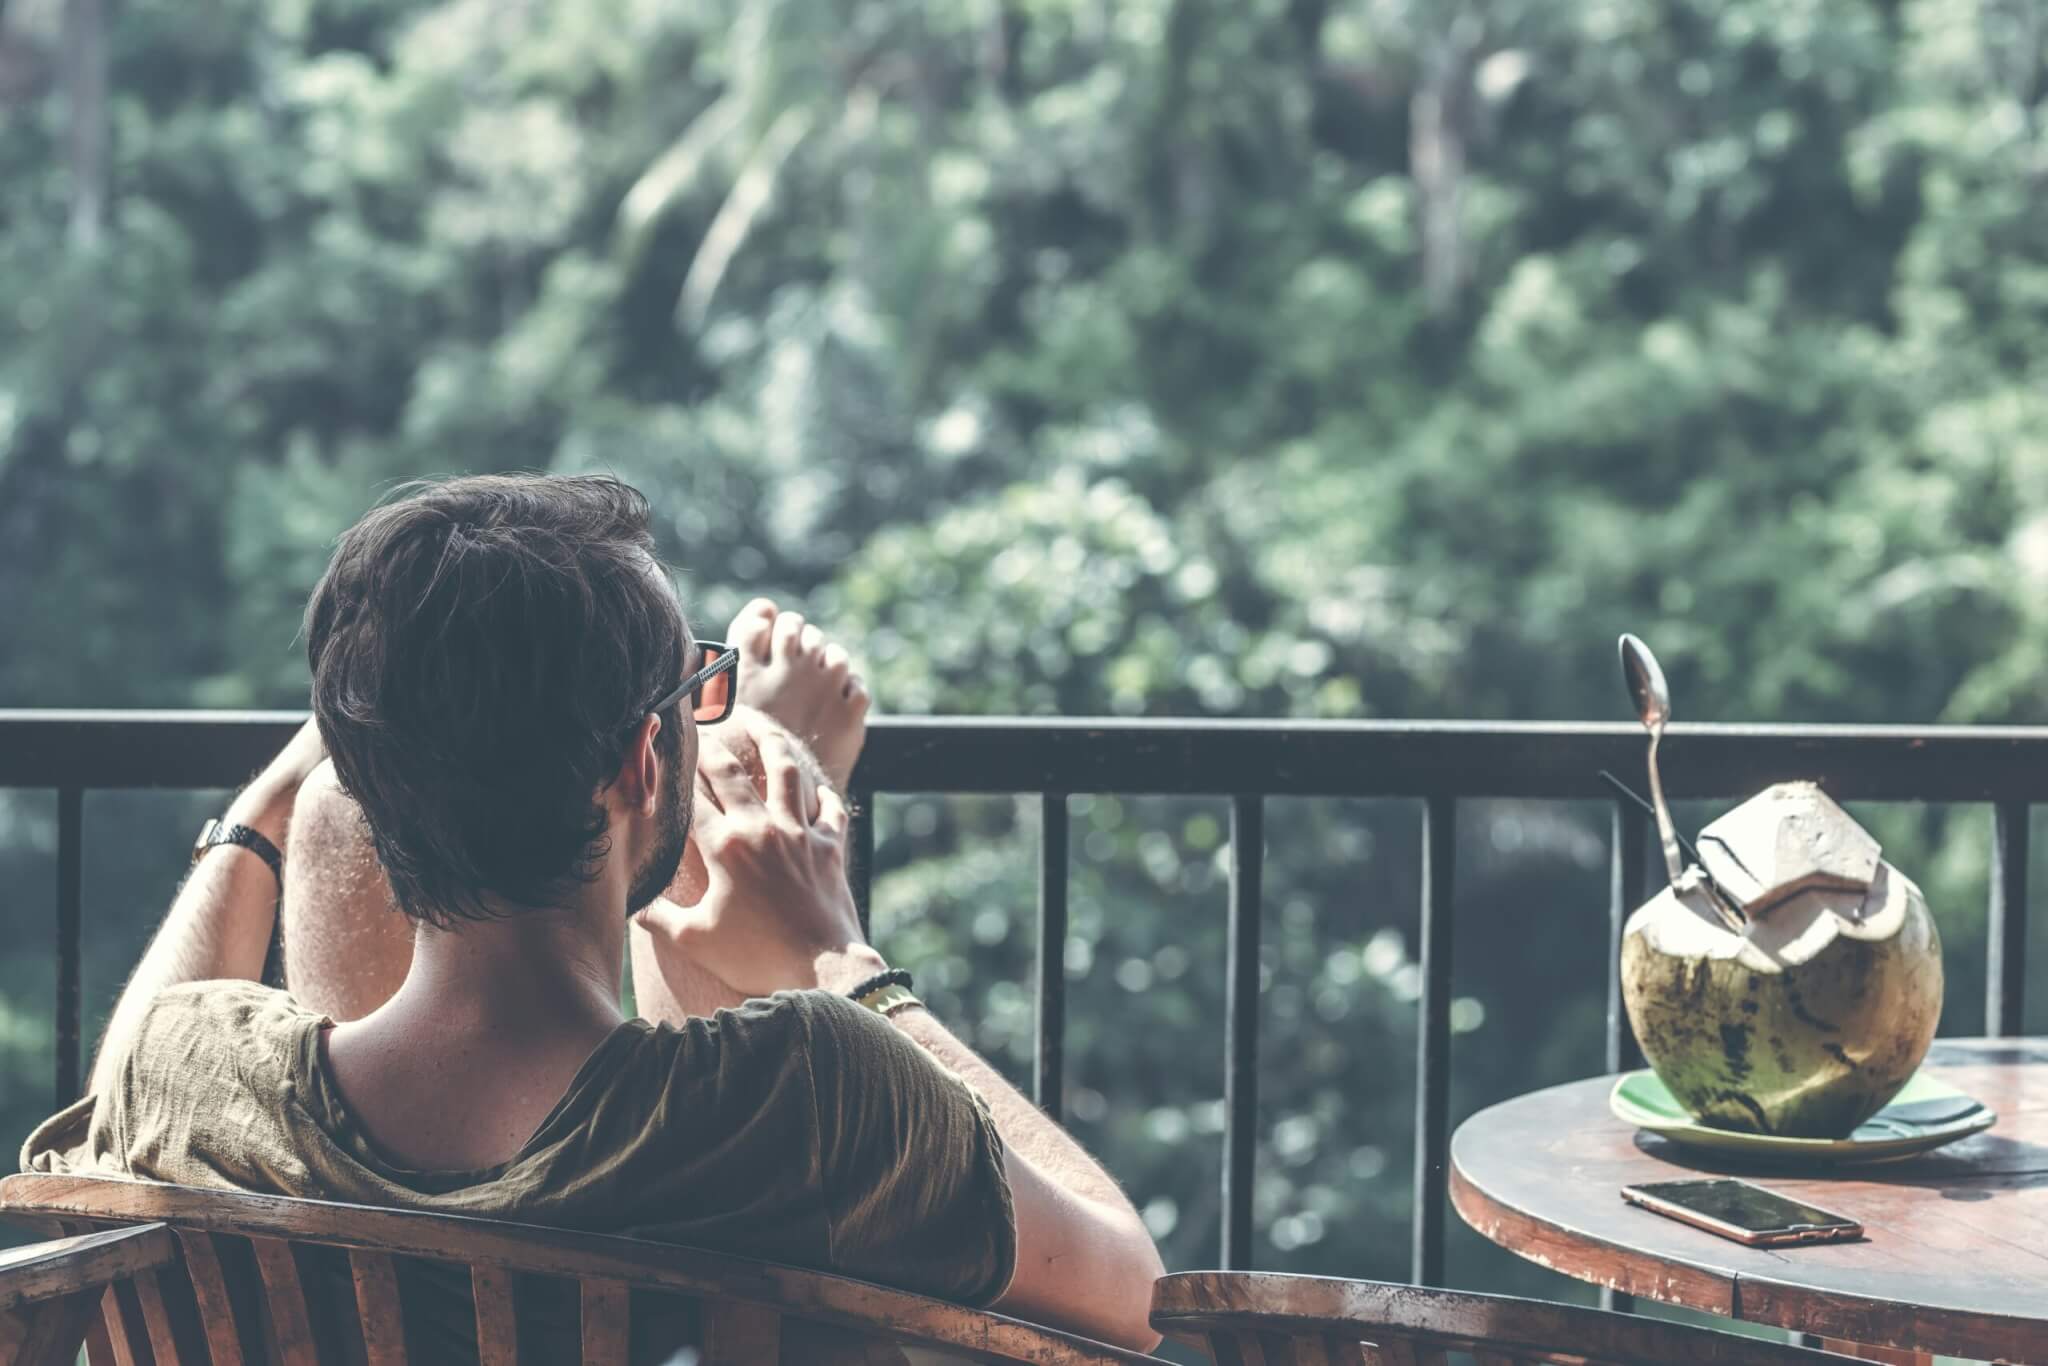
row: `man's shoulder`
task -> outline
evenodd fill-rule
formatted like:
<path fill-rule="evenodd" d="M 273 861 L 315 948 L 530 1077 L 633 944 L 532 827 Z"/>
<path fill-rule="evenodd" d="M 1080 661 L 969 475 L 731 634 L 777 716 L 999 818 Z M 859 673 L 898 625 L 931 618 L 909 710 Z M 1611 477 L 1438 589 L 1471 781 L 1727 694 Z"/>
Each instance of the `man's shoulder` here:
<path fill-rule="evenodd" d="M 892 1067 L 873 1065 L 910 1046 L 882 1016 L 836 993 L 820 990 L 782 991 L 676 1024 L 637 1022 L 642 1036 L 620 1068 L 621 1079 L 650 1066 L 687 1076 L 731 1070 L 746 1073 L 770 1071 L 797 1076 L 831 1076 L 868 1071 L 885 1076 Z"/>
<path fill-rule="evenodd" d="M 249 1014 L 273 1011 L 307 1014 L 315 1014 L 284 990 L 246 979 L 219 979 L 185 982 L 164 988 L 154 1000 L 160 1006 L 170 1002 L 175 1008 L 204 1011 Z"/>
<path fill-rule="evenodd" d="M 255 1170 L 278 1170 L 290 1162 L 289 1146 L 280 1138 L 265 1147 L 251 1136 L 279 1129 L 284 1101 L 300 1089 L 309 1027 L 325 1021 L 283 992 L 239 979 L 185 983 L 163 989 L 152 998 L 123 1052 L 102 1068 L 97 1090 L 32 1133 L 22 1152 L 24 1167 L 44 1171 L 91 1170 L 190 1184 L 217 1184 L 219 1179 L 261 1190 Z"/>
<path fill-rule="evenodd" d="M 152 998 L 145 1017 L 151 1026 L 137 1039 L 161 1039 L 167 1033 L 182 1033 L 193 1030 L 230 1032 L 241 1038 L 275 1029 L 302 1027 L 310 1021 L 325 1021 L 325 1017 L 307 1008 L 283 990 L 239 979 L 190 982 L 168 987 Z"/>
<path fill-rule="evenodd" d="M 836 993 L 822 990 L 786 990 L 720 1009 L 709 1016 L 694 1016 L 679 1024 L 643 1022 L 649 1040 L 671 1049 L 695 1042 L 772 1041 L 792 1046 L 805 1046 L 821 1035 L 828 1046 L 849 1039 L 872 1038 L 876 1026 L 888 1027 L 878 1014 Z"/>
<path fill-rule="evenodd" d="M 284 991 L 244 980 L 215 980 L 179 984 L 162 990 L 149 1002 L 119 1072 L 131 1081 L 150 1076 L 175 1078 L 186 1073 L 193 1058 L 229 1052 L 245 1057 L 284 1058 L 289 1042 L 300 1038 L 309 1027 L 327 1023 L 327 1018 L 305 1007 Z"/>
<path fill-rule="evenodd" d="M 770 1027 L 790 1030 L 792 1043 L 799 1042 L 811 1057 L 813 1068 L 858 1068 L 862 1060 L 903 1052 L 920 1052 L 880 1014 L 836 992 L 813 990 L 779 992 L 759 1004 L 776 1024 Z"/>

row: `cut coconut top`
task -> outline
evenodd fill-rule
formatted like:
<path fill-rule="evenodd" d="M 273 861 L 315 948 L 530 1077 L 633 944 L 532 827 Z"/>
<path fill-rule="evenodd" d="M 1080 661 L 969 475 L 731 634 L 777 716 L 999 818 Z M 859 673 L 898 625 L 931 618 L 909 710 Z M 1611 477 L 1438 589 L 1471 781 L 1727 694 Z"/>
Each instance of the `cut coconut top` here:
<path fill-rule="evenodd" d="M 1859 894 L 1868 891 L 1881 861 L 1881 845 L 1813 782 L 1777 783 L 1702 829 L 1698 841 L 1700 858 L 1717 883 L 1742 901 L 1752 918 L 1805 891 L 1831 889 Z"/>
<path fill-rule="evenodd" d="M 1688 958 L 1735 959 L 1758 973 L 1773 974 L 1807 963 L 1838 938 L 1877 941 L 1892 937 L 1905 925 L 1910 905 L 1921 894 L 1911 880 L 1881 862 L 1869 887 L 1861 891 L 1816 886 L 1792 894 L 1770 915 L 1753 919 L 1739 932 L 1730 929 L 1715 911 L 1698 869 L 1690 869 L 1675 883 L 1636 910 L 1625 928 L 1625 934 L 1641 934 L 1658 953 Z"/>

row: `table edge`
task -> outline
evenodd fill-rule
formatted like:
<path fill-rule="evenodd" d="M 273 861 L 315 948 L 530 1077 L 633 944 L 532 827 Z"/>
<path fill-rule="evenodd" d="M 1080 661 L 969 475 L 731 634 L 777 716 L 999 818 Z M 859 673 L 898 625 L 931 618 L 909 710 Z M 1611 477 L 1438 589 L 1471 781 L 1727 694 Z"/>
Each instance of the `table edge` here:
<path fill-rule="evenodd" d="M 1448 1183 L 1451 1205 L 1467 1226 L 1497 1245 L 1550 1271 L 1616 1291 L 1734 1319 L 1740 1318 L 1737 1291 L 1739 1274 L 1656 1257 L 1564 1224 L 1537 1219 L 1496 1199 L 1472 1181 L 1459 1161 L 1454 1140 Z M 1562 1247 L 1551 1251 L 1544 1244 L 1562 1239 Z M 1645 1269 L 1654 1264 L 1658 1269 L 1653 1277 Z"/>
<path fill-rule="evenodd" d="M 1733 1269 L 1723 1270 L 1616 1243 L 1566 1224 L 1538 1218 L 1490 1196 L 1465 1170 L 1460 1143 L 1470 1125 L 1491 1111 L 1525 1097 L 1513 1097 L 1476 1111 L 1455 1129 L 1449 1147 L 1447 1188 L 1454 1211 L 1475 1232 L 1516 1255 L 1571 1278 L 1662 1303 L 1700 1310 L 1743 1322 L 1897 1348 L 1985 1360 L 2048 1355 L 2048 1322 L 1998 1313 L 1909 1304 L 1836 1290 L 1824 1290 Z M 1612 1083 L 1618 1074 L 1598 1074 L 1525 1094 Z M 1999 1042 L 1991 1040 L 1941 1040 L 1949 1043 Z"/>

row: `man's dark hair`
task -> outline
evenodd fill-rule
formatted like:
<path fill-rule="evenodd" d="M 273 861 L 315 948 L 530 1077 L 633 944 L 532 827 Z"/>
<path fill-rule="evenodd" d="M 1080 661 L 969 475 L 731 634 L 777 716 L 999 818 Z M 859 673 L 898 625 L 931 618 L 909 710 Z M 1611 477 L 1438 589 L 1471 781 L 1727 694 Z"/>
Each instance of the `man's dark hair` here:
<path fill-rule="evenodd" d="M 513 907 L 549 905 L 591 877 L 608 850 L 604 809 L 593 796 L 614 776 L 646 707 L 680 679 L 687 636 L 679 604 L 654 553 L 646 499 L 612 477 L 476 476 L 407 487 L 344 533 L 306 611 L 315 716 L 343 788 L 359 802 L 399 905 L 411 917 L 437 925 L 492 916 L 486 895 Z M 668 716 L 656 742 L 670 763 L 680 760 L 678 717 Z"/>

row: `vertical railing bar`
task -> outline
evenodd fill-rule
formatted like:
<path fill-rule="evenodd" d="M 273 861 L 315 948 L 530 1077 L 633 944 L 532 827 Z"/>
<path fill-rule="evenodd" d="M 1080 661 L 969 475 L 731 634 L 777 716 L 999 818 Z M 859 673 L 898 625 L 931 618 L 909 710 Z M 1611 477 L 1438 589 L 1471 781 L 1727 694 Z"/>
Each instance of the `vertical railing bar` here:
<path fill-rule="evenodd" d="M 1608 950 L 1606 1036 L 1606 1070 L 1611 1073 L 1642 1067 L 1642 1056 L 1636 1042 L 1623 1004 L 1619 966 L 1622 938 L 1627 918 L 1647 899 L 1647 871 L 1648 819 L 1635 805 L 1618 800 L 1613 804 Z"/>
<path fill-rule="evenodd" d="M 1613 803 L 1611 824 L 1609 929 L 1607 959 L 1606 1071 L 1616 1073 L 1641 1067 L 1642 1059 L 1622 999 L 1619 965 L 1623 930 L 1629 915 L 1646 899 L 1648 820 L 1636 805 L 1618 799 Z M 1604 1287 L 1600 1293 L 1601 1306 L 1614 1312 L 1634 1312 L 1634 1296 Z"/>
<path fill-rule="evenodd" d="M 2027 926 L 2029 910 L 2028 884 L 2030 844 L 2030 806 L 2024 802 L 1998 802 L 1993 809 L 1993 843 L 1987 928 L 1986 1033 L 1994 1037 L 2014 1037 L 2023 1033 Z"/>
<path fill-rule="evenodd" d="M 851 797 L 853 805 L 849 829 L 848 874 L 850 889 L 854 898 L 859 922 L 864 938 L 870 934 L 872 876 L 876 843 L 874 805 L 877 794 L 871 789 L 856 789 Z"/>
<path fill-rule="evenodd" d="M 57 981 L 56 986 L 57 1028 L 55 1099 L 58 1108 L 66 1107 L 82 1093 L 82 876 L 83 790 L 65 786 L 58 793 L 57 903 L 56 912 Z"/>
<path fill-rule="evenodd" d="M 1423 862 L 1419 919 L 1419 965 L 1423 984 L 1419 1007 L 1411 1278 L 1418 1285 L 1443 1285 L 1448 1171 L 1449 1072 L 1452 934 L 1453 927 L 1452 892 L 1455 849 L 1456 803 L 1452 797 L 1439 795 L 1426 798 L 1423 825 Z"/>
<path fill-rule="evenodd" d="M 1243 1270 L 1251 1267 L 1253 1186 L 1257 1131 L 1258 1004 L 1261 984 L 1260 953 L 1263 861 L 1263 797 L 1243 794 L 1232 798 L 1227 963 L 1225 1110 L 1225 1157 L 1222 1175 L 1223 1222 L 1221 1260 L 1224 1270 Z"/>
<path fill-rule="evenodd" d="M 1065 1017 L 1066 1013 L 1065 960 L 1068 920 L 1069 825 L 1067 796 L 1062 793 L 1041 793 L 1040 864 L 1035 1061 L 1032 1098 L 1056 1122 L 1063 1113 Z"/>

